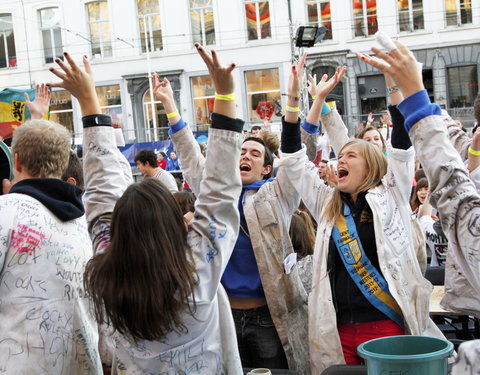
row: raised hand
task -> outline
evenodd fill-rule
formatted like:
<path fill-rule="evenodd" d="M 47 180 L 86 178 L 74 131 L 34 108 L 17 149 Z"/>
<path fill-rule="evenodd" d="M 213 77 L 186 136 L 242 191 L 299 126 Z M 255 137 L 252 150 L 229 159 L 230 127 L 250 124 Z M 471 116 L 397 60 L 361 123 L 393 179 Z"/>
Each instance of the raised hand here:
<path fill-rule="evenodd" d="M 42 119 L 48 111 L 50 102 L 51 94 L 48 86 L 42 83 L 41 85 L 39 84 L 36 85 L 35 96 L 34 102 L 30 101 L 28 94 L 24 92 L 25 103 L 31 114 L 31 119 Z"/>
<path fill-rule="evenodd" d="M 288 89 L 288 93 L 289 99 L 293 98 L 294 100 L 296 97 L 297 103 L 300 92 L 301 88 L 301 79 L 302 81 L 304 67 L 307 56 L 307 51 L 300 57 L 299 61 L 292 64 L 289 78 Z"/>
<path fill-rule="evenodd" d="M 396 87 L 396 83 L 393 77 L 388 73 L 387 69 L 391 66 L 383 60 L 375 56 L 373 56 L 363 53 L 359 52 L 355 52 L 356 56 L 363 61 L 368 64 L 375 67 L 383 72 L 385 78 L 386 84 L 389 90 L 390 100 L 392 105 L 396 105 L 400 103 L 403 99 L 403 95 Z"/>
<path fill-rule="evenodd" d="M 228 66 L 224 66 L 219 62 L 217 54 L 215 50 L 208 51 L 198 43 L 194 43 L 197 51 L 202 58 L 206 65 L 208 69 L 213 82 L 217 93 L 221 95 L 226 95 L 234 93 L 234 81 L 233 77 L 232 72 L 236 65 L 233 63 Z"/>
<path fill-rule="evenodd" d="M 101 113 L 95 88 L 95 85 L 92 71 L 88 60 L 86 56 L 83 56 L 84 70 L 79 67 L 67 52 L 64 53 L 68 65 L 58 57 L 55 61 L 61 69 L 62 71 L 52 68 L 49 70 L 63 81 L 56 83 L 49 83 L 48 86 L 53 87 L 59 87 L 68 90 L 71 94 L 77 98 L 81 106 L 83 116 Z"/>
<path fill-rule="evenodd" d="M 173 90 L 169 81 L 165 76 L 161 82 L 159 79 L 158 75 L 155 71 L 152 76 L 152 83 L 153 91 L 155 98 L 163 102 L 174 99 L 173 98 Z"/>
<path fill-rule="evenodd" d="M 367 124 L 372 124 L 374 120 L 373 114 L 371 111 L 368 115 L 367 120 Z"/>
<path fill-rule="evenodd" d="M 316 91 L 317 81 L 316 74 L 313 75 L 313 76 L 309 74 L 308 76 L 307 83 L 307 90 L 312 98 L 313 99 L 317 98 L 316 97 Z"/>
<path fill-rule="evenodd" d="M 156 99 L 160 100 L 163 104 L 167 114 L 168 120 L 170 124 L 174 124 L 181 120 L 177 110 L 174 98 L 173 90 L 169 81 L 166 77 L 161 81 L 160 81 L 156 72 L 154 72 L 152 76 L 152 82 L 153 92 Z"/>
<path fill-rule="evenodd" d="M 326 181 L 328 185 L 333 187 L 337 185 L 338 183 L 338 177 L 336 169 L 336 168 L 331 164 L 327 166 L 326 175 Z"/>
<path fill-rule="evenodd" d="M 208 69 L 216 91 L 216 94 L 220 95 L 227 95 L 234 94 L 235 87 L 232 72 L 235 67 L 234 62 L 228 66 L 224 66 L 219 62 L 217 54 L 214 50 L 209 51 L 205 49 L 199 44 L 195 43 L 198 52 L 204 61 Z M 236 118 L 236 108 L 234 99 L 234 95 L 229 98 L 217 98 L 217 95 L 214 104 L 214 112 L 232 118 Z"/>
<path fill-rule="evenodd" d="M 390 74 L 395 81 L 397 85 L 402 92 L 404 97 L 407 97 L 419 91 L 424 90 L 421 68 L 412 52 L 404 45 L 397 41 L 393 43 L 398 47 L 387 54 L 374 47 L 372 49 L 373 52 L 387 64 L 371 61 L 370 64 L 385 73 Z"/>
<path fill-rule="evenodd" d="M 341 67 L 337 67 L 335 74 L 329 79 L 327 74 L 323 75 L 320 81 L 316 86 L 315 91 L 317 98 L 316 100 L 324 101 L 327 96 L 341 80 L 346 71 L 346 66 Z"/>

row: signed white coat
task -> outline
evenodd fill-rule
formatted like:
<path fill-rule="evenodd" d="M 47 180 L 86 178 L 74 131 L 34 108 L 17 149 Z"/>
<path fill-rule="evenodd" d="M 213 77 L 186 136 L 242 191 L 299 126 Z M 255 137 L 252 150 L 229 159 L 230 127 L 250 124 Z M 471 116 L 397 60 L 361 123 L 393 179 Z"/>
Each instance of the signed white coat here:
<path fill-rule="evenodd" d="M 39 201 L 25 194 L 11 193 L 0 197 L 0 373 L 13 374 L 66 374 L 101 374 L 102 370 L 98 350 L 98 340 L 97 325 L 89 310 L 89 301 L 83 288 L 83 274 L 86 262 L 92 257 L 92 248 L 84 216 L 65 222 L 60 220 Z"/>
<path fill-rule="evenodd" d="M 239 217 L 236 202 L 240 193 L 240 177 L 238 173 L 239 153 L 242 133 L 218 129 L 209 129 L 209 154 L 213 156 L 207 161 L 202 187 L 195 206 L 195 217 L 189 224 L 188 241 L 192 249 L 199 283 L 195 287 L 196 312 L 194 318 L 186 311 L 181 319 L 189 332 L 182 335 L 172 331 L 159 341 L 140 340 L 136 343 L 117 332 L 113 335 L 115 345 L 113 374 L 227 374 L 240 375 L 242 371 L 236 340 L 235 330 L 227 296 L 220 283 L 221 276 L 229 258 L 238 235 Z M 96 251 L 105 251 L 108 246 L 109 213 L 113 211 L 114 204 L 131 181 L 131 172 L 125 159 L 118 150 L 113 140 L 113 128 L 106 126 L 84 128 L 86 187 L 86 208 Z M 218 163 L 221 153 L 229 154 L 229 158 L 222 158 L 222 163 Z"/>

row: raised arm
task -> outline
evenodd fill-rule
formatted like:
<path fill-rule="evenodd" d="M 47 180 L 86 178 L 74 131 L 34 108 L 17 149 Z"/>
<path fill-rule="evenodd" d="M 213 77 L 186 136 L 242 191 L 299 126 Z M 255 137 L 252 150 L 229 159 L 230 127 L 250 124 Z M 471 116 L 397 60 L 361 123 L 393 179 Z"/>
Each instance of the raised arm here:
<path fill-rule="evenodd" d="M 41 85 L 39 84 L 36 85 L 35 95 L 34 102 L 30 101 L 29 95 L 26 93 L 24 93 L 25 103 L 31 114 L 31 119 L 42 119 L 47 114 L 49 107 L 51 95 L 50 90 L 47 85 L 42 83 Z"/>
<path fill-rule="evenodd" d="M 201 153 L 200 148 L 192 133 L 191 129 L 181 117 L 177 109 L 171 85 L 168 79 L 159 80 L 157 73 L 153 73 L 152 80 L 152 85 L 155 98 L 162 102 L 166 111 L 169 124 L 169 133 L 178 156 L 182 164 L 182 173 L 189 185 L 195 195 L 198 196 L 203 172 L 205 164 L 205 158 Z"/>
<path fill-rule="evenodd" d="M 322 125 L 329 138 L 335 153 L 338 154 L 339 151 L 348 140 L 348 130 L 336 109 L 332 110 L 330 108 L 325 102 L 327 96 L 340 81 L 346 71 L 346 67 L 337 67 L 335 74 L 329 79 L 326 73 L 315 87 L 315 98 L 311 108 L 306 119 L 302 124 L 302 128 L 309 132 L 314 131 L 318 124 L 321 117 Z"/>
<path fill-rule="evenodd" d="M 442 227 L 449 241 L 449 249 L 447 254 L 445 296 L 441 303 L 453 311 L 465 312 L 480 316 L 480 254 L 478 244 L 480 236 L 480 198 L 458 153 L 448 140 L 443 118 L 439 106 L 431 103 L 423 85 L 421 71 L 412 52 L 401 43 L 395 42 L 397 48 L 387 55 L 375 48 L 371 50 L 387 62 L 389 67 L 379 67 L 386 70 L 394 79 L 406 99 L 398 106 L 405 118 L 405 125 L 428 179 L 431 192 L 430 203 L 438 210 Z"/>
<path fill-rule="evenodd" d="M 83 136 L 84 158 L 85 196 L 85 205 L 87 220 L 91 232 L 93 236 L 95 251 L 103 250 L 107 246 L 110 221 L 110 216 L 117 200 L 121 196 L 128 185 L 133 182 L 131 174 L 126 174 L 124 169 L 125 159 L 116 146 L 115 139 L 110 116 L 101 114 L 98 98 L 96 94 L 93 74 L 88 59 L 84 56 L 83 61 L 85 69 L 80 68 L 68 53 L 64 53 L 67 62 L 55 59 L 61 70 L 50 68 L 51 72 L 61 79 L 61 82 L 48 84 L 52 87 L 60 87 L 69 91 L 79 102 L 82 110 L 84 131 Z"/>
<path fill-rule="evenodd" d="M 196 301 L 209 301 L 214 298 L 220 283 L 220 279 L 229 259 L 236 241 L 240 224 L 237 205 L 241 189 L 241 181 L 239 168 L 241 144 L 243 140 L 243 121 L 235 118 L 234 84 L 232 72 L 234 63 L 227 67 L 223 66 L 219 61 L 215 51 L 208 51 L 197 44 L 197 50 L 207 66 L 217 91 L 211 126 L 209 130 L 208 147 L 208 155 L 195 207 L 195 216 L 190 225 L 189 240 L 196 258 L 195 263 L 200 283 L 208 286 L 196 290 Z"/>

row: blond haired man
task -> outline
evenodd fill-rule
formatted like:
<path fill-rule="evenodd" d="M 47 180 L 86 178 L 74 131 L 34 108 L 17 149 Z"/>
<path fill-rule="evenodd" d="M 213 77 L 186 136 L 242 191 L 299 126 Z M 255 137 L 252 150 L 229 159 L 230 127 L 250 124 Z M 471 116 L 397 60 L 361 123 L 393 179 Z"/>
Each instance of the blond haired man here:
<path fill-rule="evenodd" d="M 42 373 L 57 374 L 100 374 L 102 370 L 98 350 L 98 336 L 96 323 L 89 313 L 88 299 L 83 288 L 83 273 L 85 264 L 92 255 L 92 247 L 87 230 L 80 188 L 59 179 L 67 166 L 70 150 L 70 135 L 64 126 L 45 120 L 31 120 L 18 128 L 13 134 L 12 151 L 14 166 L 14 184 L 7 195 L 0 195 L 0 372 L 15 374 L 36 373 L 42 369 Z"/>

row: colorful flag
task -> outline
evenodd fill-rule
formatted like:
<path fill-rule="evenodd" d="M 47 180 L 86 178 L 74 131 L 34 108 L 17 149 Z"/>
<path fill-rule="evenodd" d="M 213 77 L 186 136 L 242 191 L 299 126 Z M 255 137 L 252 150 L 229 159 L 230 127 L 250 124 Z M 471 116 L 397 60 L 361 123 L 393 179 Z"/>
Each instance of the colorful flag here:
<path fill-rule="evenodd" d="M 8 88 L 0 91 L 0 136 L 4 138 L 4 139 L 11 138 L 14 130 L 28 119 L 30 118 L 30 113 L 25 103 L 24 92 L 28 93 L 29 97 L 32 102 L 35 98 L 35 89 L 20 90 Z"/>

